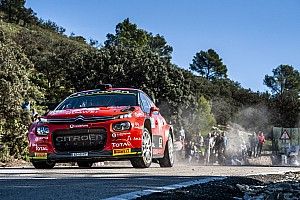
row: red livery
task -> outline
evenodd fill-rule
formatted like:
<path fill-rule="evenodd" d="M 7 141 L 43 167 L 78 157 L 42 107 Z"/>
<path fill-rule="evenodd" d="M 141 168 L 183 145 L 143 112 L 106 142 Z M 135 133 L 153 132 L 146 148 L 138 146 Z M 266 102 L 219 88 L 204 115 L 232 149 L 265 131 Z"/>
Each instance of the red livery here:
<path fill-rule="evenodd" d="M 30 159 L 35 168 L 53 168 L 57 162 L 77 162 L 79 167 L 91 167 L 94 162 L 113 160 L 130 160 L 133 167 L 140 168 L 146 168 L 150 166 L 152 162 L 157 162 L 162 167 L 172 167 L 174 162 L 173 149 L 173 135 L 172 128 L 160 114 L 159 110 L 145 93 L 141 90 L 126 88 L 113 88 L 109 85 L 101 85 L 101 89 L 89 90 L 76 93 L 71 95 L 62 102 L 52 111 L 41 117 L 31 125 L 28 136 L 29 144 Z"/>

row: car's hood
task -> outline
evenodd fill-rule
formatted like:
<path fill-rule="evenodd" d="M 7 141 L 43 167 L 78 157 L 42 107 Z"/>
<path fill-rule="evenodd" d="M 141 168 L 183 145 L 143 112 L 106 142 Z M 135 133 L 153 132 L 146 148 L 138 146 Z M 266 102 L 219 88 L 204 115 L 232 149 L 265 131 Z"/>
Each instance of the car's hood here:
<path fill-rule="evenodd" d="M 91 108 L 71 109 L 62 110 L 50 111 L 45 117 L 45 118 L 50 119 L 54 119 L 59 118 L 57 119 L 66 118 L 74 118 L 79 116 L 83 116 L 85 118 L 93 117 L 110 116 L 114 116 L 130 112 L 126 109 L 128 107 L 124 106 L 122 107 L 103 107 Z M 138 108 L 139 107 L 135 107 L 136 111 Z"/>

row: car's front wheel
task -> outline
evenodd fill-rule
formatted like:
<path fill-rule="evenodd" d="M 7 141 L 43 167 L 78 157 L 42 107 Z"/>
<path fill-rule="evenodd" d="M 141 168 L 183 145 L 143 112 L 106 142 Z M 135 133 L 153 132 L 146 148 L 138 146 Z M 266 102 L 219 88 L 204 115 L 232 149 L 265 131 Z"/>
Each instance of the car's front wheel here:
<path fill-rule="evenodd" d="M 159 163 L 161 167 L 172 167 L 174 164 L 174 151 L 173 140 L 170 134 L 169 134 L 164 153 L 164 157 L 160 159 L 159 158 Z"/>
<path fill-rule="evenodd" d="M 55 164 L 55 162 L 49 161 L 32 161 L 33 166 L 37 169 L 50 169 L 54 168 Z"/>
<path fill-rule="evenodd" d="M 151 135 L 146 127 L 145 129 L 144 127 L 142 138 L 142 156 L 137 158 L 134 158 L 130 160 L 133 167 L 136 168 L 146 168 L 150 167 L 150 166 L 152 162 L 153 153 L 152 152 L 152 140 Z"/>

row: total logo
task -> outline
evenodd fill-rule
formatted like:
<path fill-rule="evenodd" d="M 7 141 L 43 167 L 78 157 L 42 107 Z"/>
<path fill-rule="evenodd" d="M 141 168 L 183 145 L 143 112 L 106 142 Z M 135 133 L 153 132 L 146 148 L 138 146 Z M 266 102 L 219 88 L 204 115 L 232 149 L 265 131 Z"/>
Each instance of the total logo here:
<path fill-rule="evenodd" d="M 131 143 L 129 142 L 121 142 L 119 143 L 111 143 L 113 148 L 127 147 L 131 147 Z"/>
<path fill-rule="evenodd" d="M 36 151 L 48 151 L 48 148 L 45 146 L 36 146 Z"/>

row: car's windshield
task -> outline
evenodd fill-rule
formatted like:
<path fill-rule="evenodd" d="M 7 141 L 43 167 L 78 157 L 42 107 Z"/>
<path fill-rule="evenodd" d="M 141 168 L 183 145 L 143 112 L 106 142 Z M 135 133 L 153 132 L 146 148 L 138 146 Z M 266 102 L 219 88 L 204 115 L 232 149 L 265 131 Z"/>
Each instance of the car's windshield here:
<path fill-rule="evenodd" d="M 97 94 L 77 96 L 71 97 L 65 100 L 56 110 L 74 109 L 83 108 L 100 107 L 121 106 L 136 106 L 137 104 L 137 99 L 136 94 L 130 93 L 122 94 L 124 93 L 107 93 L 101 94 L 97 93 Z"/>

